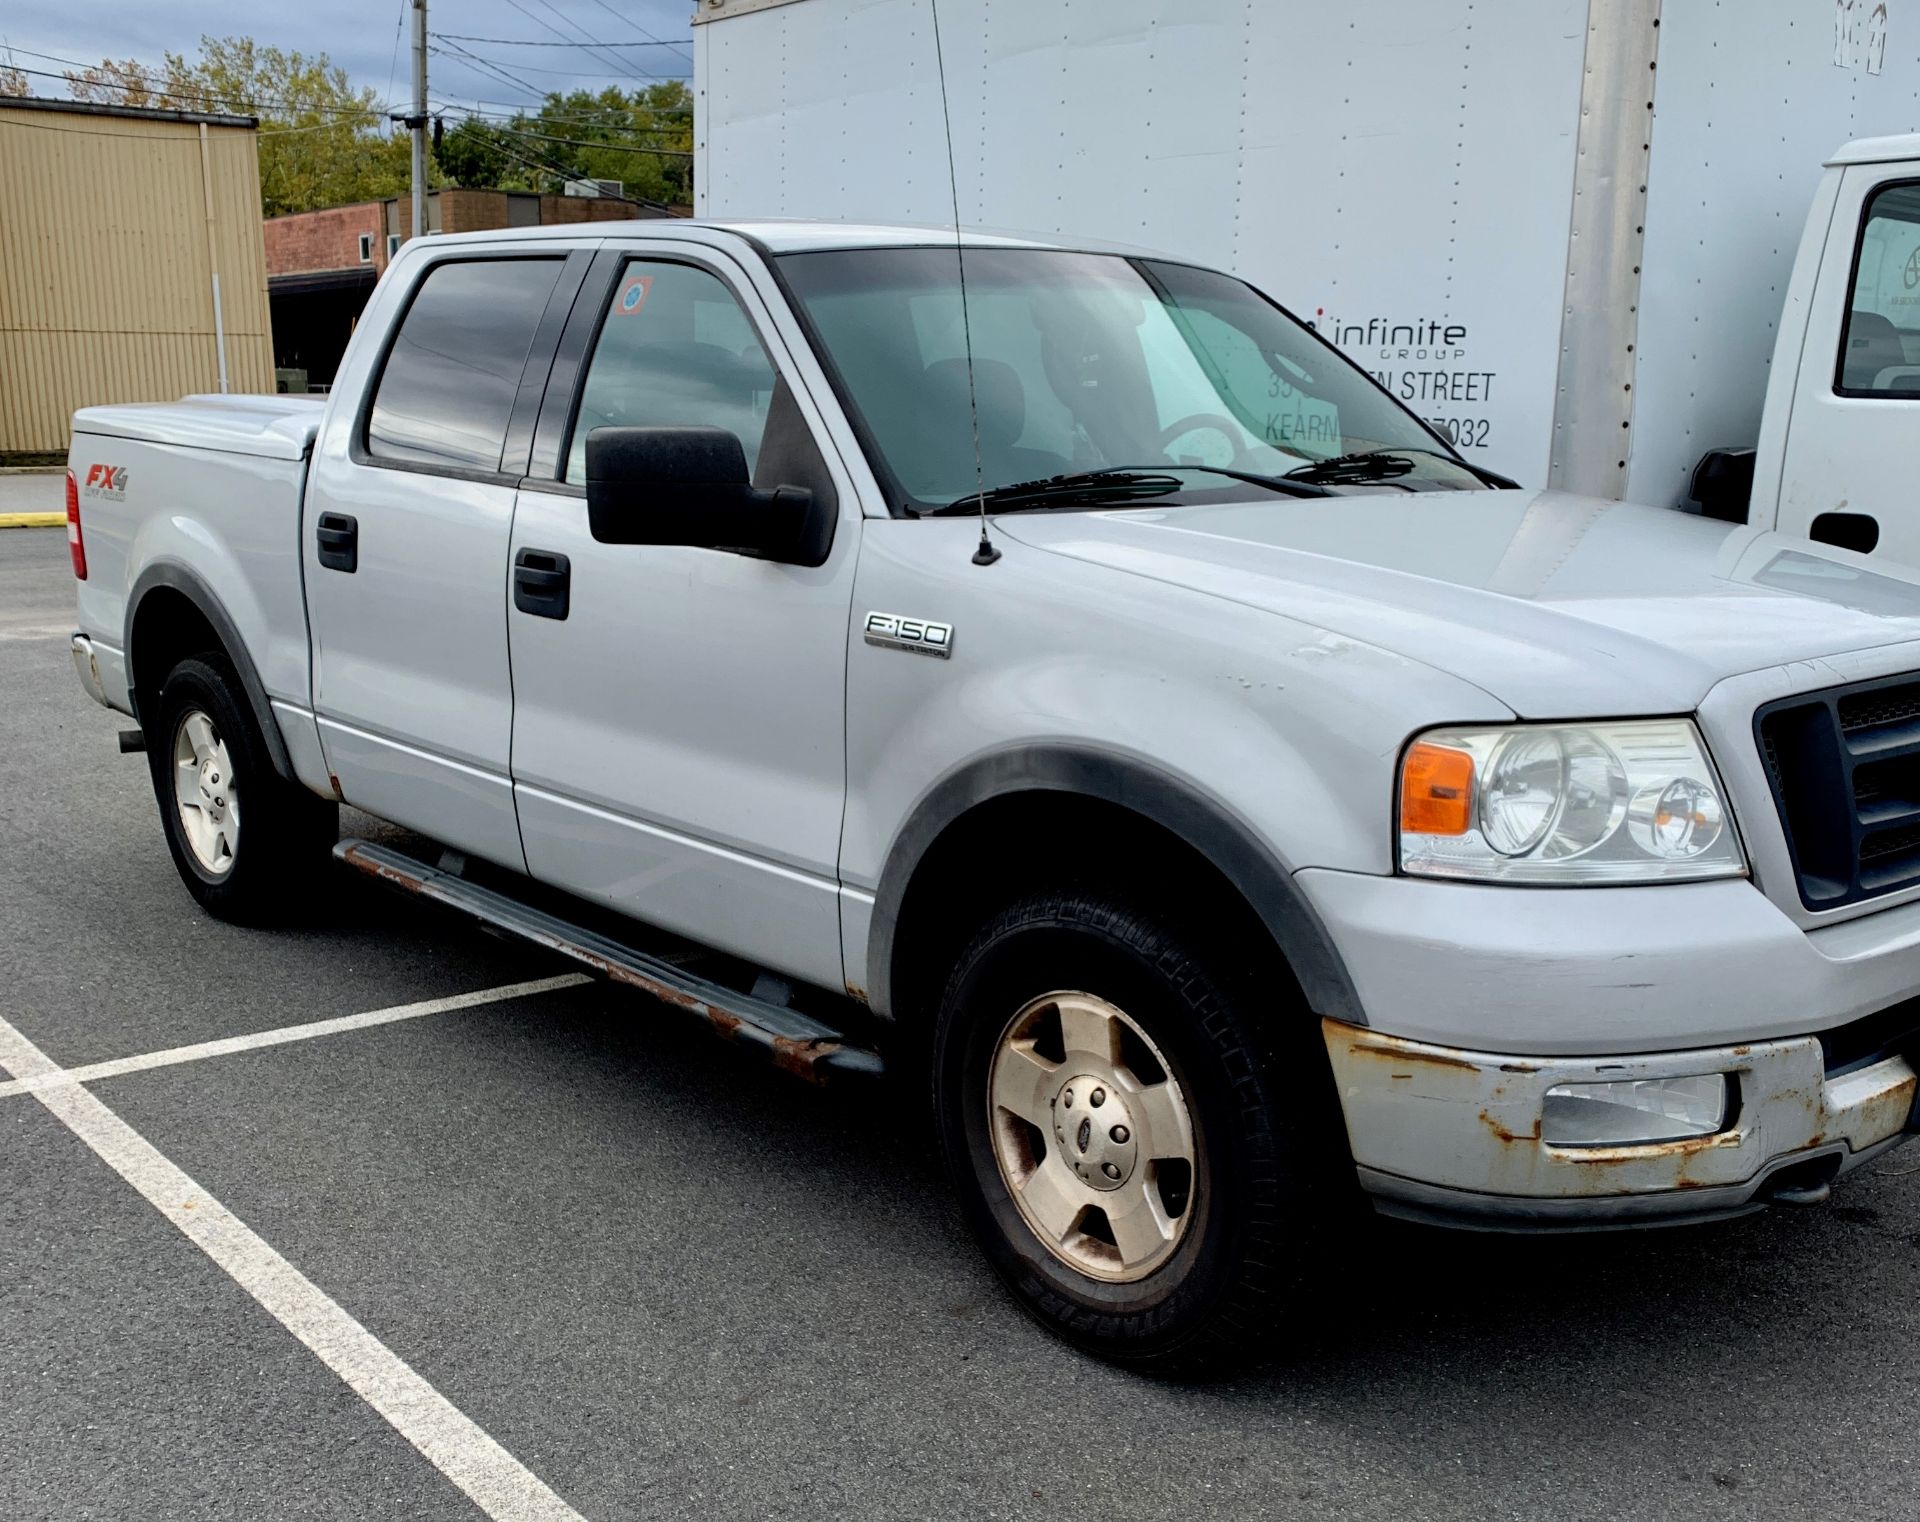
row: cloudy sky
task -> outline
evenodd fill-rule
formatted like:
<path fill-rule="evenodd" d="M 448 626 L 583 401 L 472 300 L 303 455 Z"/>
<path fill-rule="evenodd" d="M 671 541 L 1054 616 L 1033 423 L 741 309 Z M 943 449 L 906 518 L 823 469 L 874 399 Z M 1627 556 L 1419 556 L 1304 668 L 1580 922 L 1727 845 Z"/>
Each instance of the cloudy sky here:
<path fill-rule="evenodd" d="M 0 60 L 10 47 L 16 67 L 47 72 L 27 75 L 35 93 L 65 97 L 62 60 L 134 59 L 157 66 L 165 50 L 194 55 L 200 35 L 252 35 L 257 42 L 310 53 L 325 52 L 359 84 L 373 87 L 381 99 L 404 105 L 409 90 L 405 0 L 303 0 L 262 5 L 255 0 L 8 0 L 0 9 Z M 450 41 L 430 37 L 429 97 L 444 110 L 472 104 L 494 111 L 535 104 L 543 90 L 647 84 L 654 77 L 691 77 L 690 0 L 429 0 L 429 30 L 456 35 Z M 656 38 L 679 46 L 653 46 Z"/>

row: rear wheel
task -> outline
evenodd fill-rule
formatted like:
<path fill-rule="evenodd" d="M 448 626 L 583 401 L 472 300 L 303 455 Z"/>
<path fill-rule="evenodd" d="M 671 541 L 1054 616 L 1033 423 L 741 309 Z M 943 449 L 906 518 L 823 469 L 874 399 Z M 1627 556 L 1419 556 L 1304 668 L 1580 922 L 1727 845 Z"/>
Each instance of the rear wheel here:
<path fill-rule="evenodd" d="M 338 830 L 337 806 L 278 776 L 234 671 L 223 655 L 211 653 L 179 662 L 162 686 L 147 738 L 147 754 L 169 848 L 184 883 L 205 909 L 220 918 L 246 923 L 270 922 L 291 910 L 322 869 Z"/>
<path fill-rule="evenodd" d="M 943 999 L 935 1035 L 936 1106 L 949 1165 L 976 1236 L 1021 1303 L 1053 1331 L 1106 1358 L 1169 1373 L 1227 1366 L 1269 1350 L 1299 1324 L 1304 1308 L 1294 1294 L 1328 1250 L 1329 1228 L 1350 1223 L 1355 1190 L 1324 1056 L 1301 1033 L 1301 1009 L 1281 990 L 1261 990 L 1274 1006 L 1257 1010 L 1229 960 L 1178 919 L 1100 892 L 1038 892 L 996 914 L 963 954 Z"/>

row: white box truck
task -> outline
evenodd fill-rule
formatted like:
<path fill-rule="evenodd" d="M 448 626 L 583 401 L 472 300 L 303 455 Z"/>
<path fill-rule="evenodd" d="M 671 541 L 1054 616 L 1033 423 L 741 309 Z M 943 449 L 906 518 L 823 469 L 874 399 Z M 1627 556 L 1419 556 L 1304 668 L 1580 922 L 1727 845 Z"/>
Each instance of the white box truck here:
<path fill-rule="evenodd" d="M 1098 6 L 941 0 L 944 101 L 929 0 L 702 0 L 696 15 L 696 181 L 701 213 L 950 222 L 1035 231 L 1139 244 L 1239 273 L 1307 319 L 1474 460 L 1527 483 L 1676 507 L 1699 495 L 1714 513 L 1747 521 L 1920 563 L 1920 516 L 1905 503 L 1906 446 L 1919 396 L 1920 241 L 1920 139 L 1886 137 L 1920 130 L 1920 14 L 1893 0 L 1383 0 L 1341 5 L 1296 0 L 1110 0 Z"/>

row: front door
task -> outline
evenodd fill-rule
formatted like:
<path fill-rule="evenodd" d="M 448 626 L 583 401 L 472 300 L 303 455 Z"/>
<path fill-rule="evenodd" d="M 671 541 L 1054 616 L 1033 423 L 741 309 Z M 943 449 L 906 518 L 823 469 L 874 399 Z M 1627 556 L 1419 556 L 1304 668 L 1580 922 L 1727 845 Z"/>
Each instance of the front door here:
<path fill-rule="evenodd" d="M 330 432 L 315 463 L 302 528 L 318 723 L 328 766 L 347 802 L 501 864 L 524 867 L 508 775 L 511 717 L 506 608 L 509 541 L 520 465 L 507 458 L 511 422 L 537 409 L 539 385 L 525 386 L 531 354 L 542 346 L 549 357 L 588 255 L 460 256 L 418 266 L 391 344 L 363 385 L 369 400 L 349 427 Z"/>
<path fill-rule="evenodd" d="M 582 294 L 555 366 L 555 388 L 542 415 L 559 419 L 543 472 L 540 443 L 515 515 L 511 548 L 522 586 L 508 615 L 514 691 L 512 770 L 528 866 L 533 876 L 814 983 L 840 987 L 837 856 L 844 792 L 844 679 L 858 519 L 854 492 L 831 447 L 820 449 L 818 418 L 767 311 L 738 266 L 709 248 L 608 257 Z M 829 556 L 821 567 L 786 566 L 714 549 L 600 544 L 590 537 L 583 486 L 586 433 L 601 425 L 721 426 L 738 435 L 758 485 L 804 484 L 836 496 L 838 516 Z"/>
<path fill-rule="evenodd" d="M 1920 514 L 1912 505 L 1911 440 L 1920 421 L 1920 180 L 1891 178 L 1886 165 L 1851 165 L 1844 171 L 1828 234 L 1828 246 L 1808 308 L 1808 322 L 1787 434 L 1776 525 L 1782 531 L 1920 566 Z M 1756 499 L 1771 488 L 1756 482 Z"/>

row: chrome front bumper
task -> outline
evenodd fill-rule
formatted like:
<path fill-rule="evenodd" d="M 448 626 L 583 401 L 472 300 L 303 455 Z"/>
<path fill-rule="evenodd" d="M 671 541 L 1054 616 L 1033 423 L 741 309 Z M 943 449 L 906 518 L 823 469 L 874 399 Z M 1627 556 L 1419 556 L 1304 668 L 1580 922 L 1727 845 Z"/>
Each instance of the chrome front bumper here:
<path fill-rule="evenodd" d="M 1494 1229 L 1571 1229 L 1687 1221 L 1741 1213 L 1779 1198 L 1816 1199 L 1828 1181 L 1906 1139 L 1920 1082 L 1906 1057 L 1895 1055 L 1828 1074 L 1821 1040 L 1811 1036 L 1656 1054 L 1573 1058 L 1489 1054 L 1412 1041 L 1327 1019 L 1322 1025 L 1361 1181 L 1386 1213 Z M 1714 1135 L 1664 1143 L 1599 1147 L 1558 1147 L 1541 1140 L 1545 1092 L 1554 1085 L 1696 1075 L 1725 1072 L 1738 1093 L 1726 1128 Z"/>

